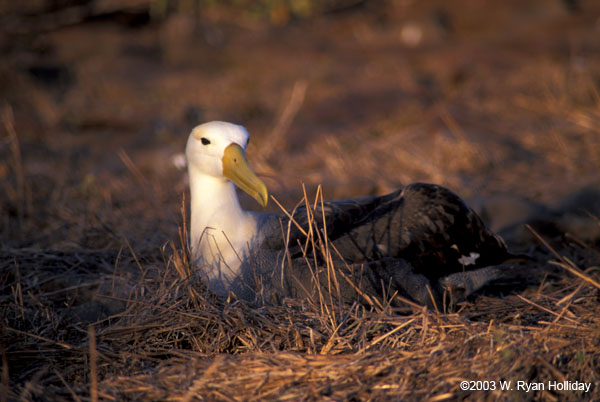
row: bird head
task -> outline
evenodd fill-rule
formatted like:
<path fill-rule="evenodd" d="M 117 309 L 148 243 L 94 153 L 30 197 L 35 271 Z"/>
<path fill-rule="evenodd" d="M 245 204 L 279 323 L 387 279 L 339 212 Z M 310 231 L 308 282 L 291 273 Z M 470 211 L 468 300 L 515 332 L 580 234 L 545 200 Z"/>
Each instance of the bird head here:
<path fill-rule="evenodd" d="M 249 167 L 244 153 L 250 137 L 246 129 L 240 125 L 224 122 L 214 121 L 199 125 L 193 129 L 188 139 L 186 150 L 186 157 L 189 168 L 200 174 L 211 176 L 218 179 L 229 180 L 255 199 L 265 208 L 268 201 L 268 192 L 266 186 L 254 173 Z"/>

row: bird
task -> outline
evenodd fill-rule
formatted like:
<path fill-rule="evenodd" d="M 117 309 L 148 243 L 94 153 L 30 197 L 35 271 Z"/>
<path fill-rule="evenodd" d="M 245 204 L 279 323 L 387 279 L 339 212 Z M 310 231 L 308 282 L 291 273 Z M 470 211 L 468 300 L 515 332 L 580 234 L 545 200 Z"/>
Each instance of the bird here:
<path fill-rule="evenodd" d="M 365 302 L 397 294 L 421 304 L 431 305 L 437 303 L 444 286 L 462 288 L 466 295 L 502 275 L 502 264 L 514 258 L 502 238 L 489 230 L 478 215 L 454 192 L 436 184 L 411 183 L 389 194 L 338 201 L 324 201 L 314 206 L 305 205 L 280 213 L 248 211 L 241 208 L 236 191 L 236 187 L 248 194 L 265 209 L 270 198 L 266 185 L 251 169 L 246 158 L 246 149 L 251 135 L 242 125 L 220 121 L 212 121 L 196 126 L 190 133 L 185 150 L 190 184 L 190 238 L 191 260 L 212 293 L 222 296 L 232 295 L 245 300 L 279 300 L 286 297 L 316 297 L 326 291 L 348 301 L 358 298 Z M 332 249 L 320 242 L 306 240 L 312 223 L 321 231 L 313 236 L 327 239 Z M 338 270 L 334 276 L 337 282 L 332 284 L 332 267 Z"/>

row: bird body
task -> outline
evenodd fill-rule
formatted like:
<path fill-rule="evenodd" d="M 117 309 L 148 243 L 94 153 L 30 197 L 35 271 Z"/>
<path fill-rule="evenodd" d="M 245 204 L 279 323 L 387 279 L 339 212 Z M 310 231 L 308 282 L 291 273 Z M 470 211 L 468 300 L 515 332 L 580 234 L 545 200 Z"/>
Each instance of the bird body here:
<path fill-rule="evenodd" d="M 261 205 L 266 206 L 268 199 L 267 186 L 249 169 L 245 156 L 249 135 L 243 127 L 226 122 L 211 122 L 195 127 L 190 136 L 186 148 L 191 190 L 191 246 L 194 264 L 199 267 L 212 291 L 223 296 L 233 291 L 240 298 L 251 299 L 266 291 L 281 296 L 300 296 L 302 292 L 313 295 L 320 281 L 319 274 L 327 265 L 326 257 L 313 252 L 313 265 L 306 257 L 313 243 L 305 241 L 310 224 L 316 224 L 340 255 L 330 253 L 331 264 L 346 267 L 349 277 L 364 282 L 364 289 L 374 296 L 381 296 L 383 282 L 418 302 L 427 303 L 429 295 L 425 290 L 428 283 L 439 289 L 441 278 L 502 262 L 511 257 L 502 239 L 487 229 L 476 213 L 451 191 L 433 184 L 413 183 L 388 195 L 322 203 L 314 208 L 303 206 L 285 215 L 245 211 L 240 207 L 235 188 L 235 184 L 256 199 Z M 357 294 L 356 285 L 345 283 L 346 294 Z M 456 283 L 455 278 L 444 283 Z"/>
<path fill-rule="evenodd" d="M 456 194 L 440 186 L 423 183 L 413 183 L 388 195 L 350 200 L 324 203 L 325 214 L 318 207 L 314 214 L 318 223 L 324 214 L 328 238 L 342 253 L 345 261 L 349 263 L 362 263 L 388 257 L 405 259 L 421 274 L 431 280 L 435 280 L 445 275 L 467 269 L 489 265 L 507 259 L 510 255 L 502 239 L 487 229 L 477 214 L 462 201 Z M 307 226 L 305 211 L 303 207 L 294 214 L 295 221 Z"/>

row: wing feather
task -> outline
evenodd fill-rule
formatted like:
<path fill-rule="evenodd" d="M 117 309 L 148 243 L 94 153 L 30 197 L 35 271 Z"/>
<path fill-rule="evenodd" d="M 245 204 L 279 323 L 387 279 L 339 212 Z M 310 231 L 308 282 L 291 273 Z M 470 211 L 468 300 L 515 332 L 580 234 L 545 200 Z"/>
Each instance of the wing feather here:
<path fill-rule="evenodd" d="M 452 273 L 500 263 L 511 257 L 503 240 L 488 229 L 476 213 L 458 196 L 446 188 L 434 184 L 413 183 L 388 195 L 330 202 L 316 208 L 313 214 L 319 228 L 323 228 L 324 214 L 328 237 L 339 251 L 346 262 L 355 264 L 374 261 L 384 258 L 402 258 L 411 264 L 417 272 L 433 280 Z M 281 248 L 282 227 L 286 228 L 290 220 L 286 217 L 280 217 L 281 223 L 271 224 L 271 234 L 265 243 L 268 248 Z M 295 225 L 291 223 L 289 247 L 292 258 L 301 255 L 300 244 L 304 244 L 304 235 Z M 294 210 L 293 218 L 305 231 L 309 228 L 309 217 L 305 206 Z M 475 264 L 463 266 L 461 257 L 473 257 Z"/>

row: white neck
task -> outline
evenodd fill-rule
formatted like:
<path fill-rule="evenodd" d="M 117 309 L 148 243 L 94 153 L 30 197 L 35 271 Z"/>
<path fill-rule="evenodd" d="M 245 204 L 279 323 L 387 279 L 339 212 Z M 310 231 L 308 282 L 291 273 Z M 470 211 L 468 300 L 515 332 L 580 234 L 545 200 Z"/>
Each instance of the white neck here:
<path fill-rule="evenodd" d="M 225 223 L 221 221 L 229 216 L 233 220 L 238 220 L 242 217 L 244 212 L 241 208 L 239 204 L 234 184 L 227 180 L 213 177 L 199 173 L 193 174 L 193 168 L 190 168 L 191 213 L 191 245 L 195 254 L 201 236 L 205 230 L 222 230 Z M 216 203 L 217 199 L 220 203 Z"/>
<path fill-rule="evenodd" d="M 239 203 L 234 184 L 226 179 L 209 176 L 198 171 L 190 165 L 191 215 L 191 246 L 194 263 L 210 265 L 206 271 L 209 279 L 218 278 L 222 281 L 229 282 L 237 276 L 247 253 L 248 247 L 252 245 L 258 230 L 257 221 L 253 214 L 242 210 Z"/>

